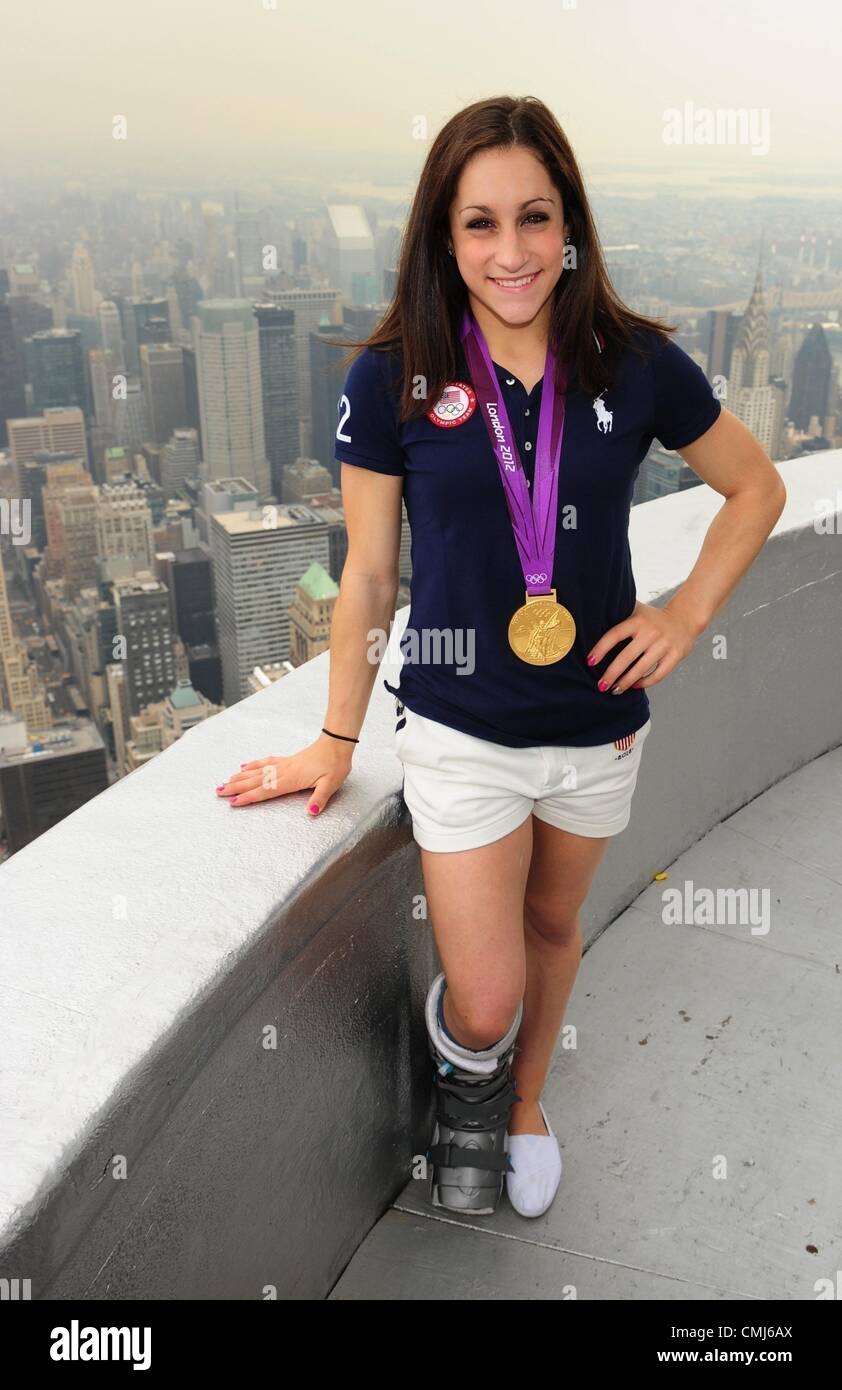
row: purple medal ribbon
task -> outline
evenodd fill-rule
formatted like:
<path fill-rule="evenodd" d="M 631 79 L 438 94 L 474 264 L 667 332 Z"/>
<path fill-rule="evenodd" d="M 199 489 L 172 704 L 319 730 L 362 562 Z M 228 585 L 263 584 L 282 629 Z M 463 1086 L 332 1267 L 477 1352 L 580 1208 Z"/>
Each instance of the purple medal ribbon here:
<path fill-rule="evenodd" d="M 561 393 L 555 390 L 555 354 L 548 345 L 543 380 L 537 439 L 532 501 L 508 415 L 485 338 L 470 309 L 465 309 L 460 336 L 491 444 L 496 456 L 520 559 L 527 595 L 547 594 L 551 591 L 555 554 L 558 477 L 563 435 L 568 374 L 565 366 Z"/>

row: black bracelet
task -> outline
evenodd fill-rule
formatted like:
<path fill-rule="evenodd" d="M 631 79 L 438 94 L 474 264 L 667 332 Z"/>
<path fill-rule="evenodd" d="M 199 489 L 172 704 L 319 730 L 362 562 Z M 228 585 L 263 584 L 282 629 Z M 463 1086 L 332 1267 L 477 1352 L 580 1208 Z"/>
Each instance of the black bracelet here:
<path fill-rule="evenodd" d="M 322 731 L 323 732 L 330 735 L 329 736 L 347 741 L 351 741 L 355 743 L 359 742 L 359 738 L 354 738 L 333 733 L 325 728 L 323 726 Z"/>

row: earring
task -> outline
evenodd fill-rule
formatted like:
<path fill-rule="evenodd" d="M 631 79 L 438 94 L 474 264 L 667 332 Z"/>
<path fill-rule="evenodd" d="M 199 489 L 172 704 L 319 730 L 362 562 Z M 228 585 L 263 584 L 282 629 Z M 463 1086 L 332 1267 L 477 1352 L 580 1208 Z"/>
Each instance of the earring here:
<path fill-rule="evenodd" d="M 451 256 L 455 254 L 454 253 L 452 246 L 448 246 L 448 252 Z"/>

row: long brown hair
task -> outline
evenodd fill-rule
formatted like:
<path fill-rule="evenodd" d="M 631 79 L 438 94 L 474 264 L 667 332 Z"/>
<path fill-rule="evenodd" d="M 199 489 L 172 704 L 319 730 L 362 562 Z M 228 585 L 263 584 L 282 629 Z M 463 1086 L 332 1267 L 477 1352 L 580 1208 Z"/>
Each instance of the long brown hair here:
<path fill-rule="evenodd" d="M 399 413 L 401 423 L 422 415 L 456 373 L 456 346 L 468 293 L 453 256 L 448 253 L 449 212 L 464 164 L 479 151 L 518 146 L 528 149 L 542 162 L 561 195 L 576 257 L 576 272 L 563 271 L 555 289 L 549 336 L 561 370 L 563 362 L 574 362 L 577 385 L 594 395 L 610 387 L 619 357 L 625 345 L 645 357 L 647 349 L 636 330 L 651 330 L 662 340 L 676 327 L 634 312 L 619 299 L 610 282 L 578 164 L 564 132 L 549 108 L 539 98 L 501 96 L 475 102 L 454 115 L 439 132 L 426 158 L 402 237 L 395 293 L 389 309 L 374 331 L 345 354 L 342 365 L 347 366 L 367 347 L 385 351 L 401 349 L 404 367 Z M 413 379 L 420 376 L 428 386 L 423 400 L 413 393 Z M 605 345 L 600 353 L 592 333 L 600 330 Z M 325 339 L 335 346 L 348 346 L 348 339 Z"/>

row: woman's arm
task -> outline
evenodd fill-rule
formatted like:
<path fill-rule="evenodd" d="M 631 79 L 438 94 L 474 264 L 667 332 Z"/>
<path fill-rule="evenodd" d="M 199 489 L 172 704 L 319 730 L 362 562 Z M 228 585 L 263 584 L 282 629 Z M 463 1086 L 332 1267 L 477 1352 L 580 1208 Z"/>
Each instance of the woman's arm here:
<path fill-rule="evenodd" d="M 698 476 L 727 499 L 711 522 L 696 564 L 687 579 L 663 610 L 681 617 L 697 638 L 729 597 L 758 554 L 785 507 L 786 488 L 774 464 L 746 426 L 724 407 L 719 417 L 705 434 L 679 452 Z"/>
<path fill-rule="evenodd" d="M 340 593 L 335 604 L 331 628 L 329 690 L 324 726 L 336 733 L 356 737 L 363 724 L 379 662 L 366 659 L 374 644 L 367 634 L 373 629 L 389 634 L 399 584 L 402 478 L 342 463 L 341 485 L 349 547 L 340 582 Z"/>
<path fill-rule="evenodd" d="M 698 637 L 729 597 L 758 554 L 785 507 L 786 489 L 776 467 L 745 425 L 724 407 L 714 424 L 697 440 L 678 451 L 700 478 L 727 499 L 709 526 L 698 558 L 688 578 L 668 603 L 659 608 L 638 602 L 629 618 L 608 630 L 593 647 L 588 663 L 594 665 L 624 638 L 632 638 L 606 669 L 599 687 L 612 693 L 659 684 L 689 653 Z"/>

